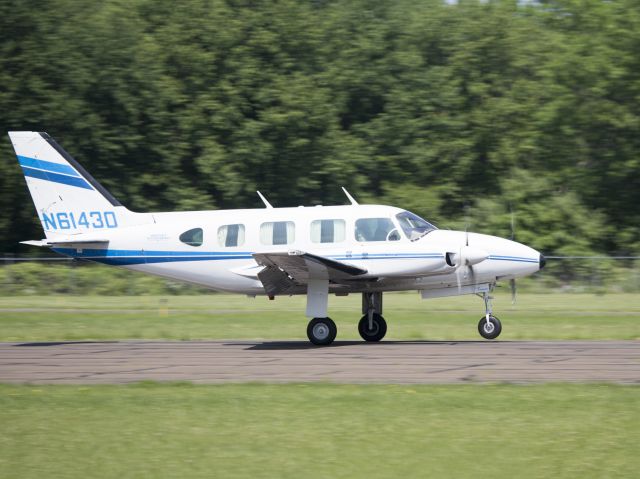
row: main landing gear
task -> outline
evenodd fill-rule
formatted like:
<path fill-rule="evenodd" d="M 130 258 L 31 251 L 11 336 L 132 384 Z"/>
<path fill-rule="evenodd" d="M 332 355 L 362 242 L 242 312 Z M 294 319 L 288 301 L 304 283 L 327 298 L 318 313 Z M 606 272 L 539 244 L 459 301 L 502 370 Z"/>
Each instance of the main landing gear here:
<path fill-rule="evenodd" d="M 326 316 L 327 306 L 323 296 L 323 284 L 312 285 L 308 293 L 308 301 L 307 310 L 308 316 L 315 316 L 309 323 L 307 329 L 307 335 L 311 343 L 320 346 L 330 345 L 335 340 L 337 333 L 337 328 L 333 320 Z M 367 342 L 377 342 L 383 339 L 387 331 L 387 325 L 382 315 L 382 292 L 362 293 L 362 309 L 363 315 L 358 324 L 358 330 L 361 337 Z"/>
<path fill-rule="evenodd" d="M 323 318 L 313 318 L 309 323 L 307 329 L 307 335 L 310 341 L 315 345 L 321 346 L 330 344 L 334 341 L 337 334 L 337 328 L 333 320 L 327 317 Z"/>
<path fill-rule="evenodd" d="M 492 314 L 491 297 L 488 292 L 483 292 L 482 296 L 485 303 L 485 316 L 481 318 L 478 324 L 478 329 L 479 333 L 483 338 L 491 340 L 496 338 L 500 335 L 502 327 L 499 319 Z"/>
<path fill-rule="evenodd" d="M 360 335 L 365 341 L 372 342 L 377 342 L 383 339 L 387 331 L 387 325 L 382 315 L 382 292 L 375 293 L 362 293 L 362 311 L 365 315 L 359 320 L 358 329 Z"/>

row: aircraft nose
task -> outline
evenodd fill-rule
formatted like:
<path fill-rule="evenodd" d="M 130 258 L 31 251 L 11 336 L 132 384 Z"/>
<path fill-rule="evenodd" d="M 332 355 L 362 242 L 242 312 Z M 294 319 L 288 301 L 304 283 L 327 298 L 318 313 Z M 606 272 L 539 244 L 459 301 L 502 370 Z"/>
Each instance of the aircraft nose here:
<path fill-rule="evenodd" d="M 546 258 L 543 256 L 545 255 L 540 254 L 539 257 L 539 268 L 540 270 L 544 268 L 546 264 Z"/>

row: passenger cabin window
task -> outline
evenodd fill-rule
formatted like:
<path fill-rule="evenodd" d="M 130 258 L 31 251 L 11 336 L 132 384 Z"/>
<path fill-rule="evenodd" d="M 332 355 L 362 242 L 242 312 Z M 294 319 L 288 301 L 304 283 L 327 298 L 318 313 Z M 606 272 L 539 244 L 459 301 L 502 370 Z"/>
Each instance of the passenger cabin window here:
<path fill-rule="evenodd" d="M 408 211 L 405 211 L 395 215 L 401 227 L 406 235 L 411 241 L 415 241 L 432 231 L 437 229 L 436 227 L 418 216 Z"/>
<path fill-rule="evenodd" d="M 218 242 L 220 246 L 225 247 L 235 247 L 243 245 L 245 240 L 245 229 L 244 225 L 240 224 L 222 225 L 218 230 Z"/>
<path fill-rule="evenodd" d="M 203 228 L 195 228 L 184 232 L 179 236 L 179 240 L 184 243 L 188 245 L 196 247 L 202 245 L 203 241 Z"/>
<path fill-rule="evenodd" d="M 264 245 L 286 245 L 294 242 L 295 238 L 295 226 L 293 222 L 287 221 L 282 221 L 278 222 L 271 222 L 263 223 L 260 228 L 260 242 Z"/>
<path fill-rule="evenodd" d="M 311 241 L 314 243 L 335 243 L 344 241 L 346 237 L 346 225 L 344 220 L 340 219 L 326 219 L 324 220 L 316 220 L 311 222 Z"/>
<path fill-rule="evenodd" d="M 366 218 L 362 219 L 357 219 L 355 226 L 355 236 L 357 241 L 397 241 L 401 238 L 399 233 L 392 221 L 388 218 Z"/>

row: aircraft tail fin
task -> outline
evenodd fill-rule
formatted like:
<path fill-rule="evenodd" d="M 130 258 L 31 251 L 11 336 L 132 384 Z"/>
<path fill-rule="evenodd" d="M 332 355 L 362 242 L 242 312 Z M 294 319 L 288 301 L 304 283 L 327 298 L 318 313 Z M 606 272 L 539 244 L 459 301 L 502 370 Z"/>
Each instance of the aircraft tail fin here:
<path fill-rule="evenodd" d="M 83 234 L 89 232 L 95 233 L 99 230 L 107 230 L 138 223 L 144 218 L 133 218 L 146 216 L 130 212 L 101 185 L 47 133 L 24 131 L 21 132 L 8 132 L 47 238 L 63 235 Z"/>

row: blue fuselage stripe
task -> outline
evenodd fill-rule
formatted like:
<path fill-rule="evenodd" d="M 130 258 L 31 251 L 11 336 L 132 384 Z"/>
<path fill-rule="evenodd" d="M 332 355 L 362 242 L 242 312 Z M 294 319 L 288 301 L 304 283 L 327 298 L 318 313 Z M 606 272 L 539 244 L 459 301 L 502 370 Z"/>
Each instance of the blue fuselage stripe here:
<path fill-rule="evenodd" d="M 496 256 L 492 255 L 487 258 L 491 260 L 504 261 L 523 262 L 534 263 L 539 263 L 539 259 L 526 258 L 522 257 L 500 256 Z"/>
<path fill-rule="evenodd" d="M 42 170 L 49 172 L 58 173 L 76 177 L 80 177 L 80 175 L 71 167 L 67 165 L 55 163 L 43 160 L 32 158 L 22 156 L 18 155 L 18 160 L 21 166 L 31 168 Z"/>
<path fill-rule="evenodd" d="M 58 253 L 78 258 L 114 265 L 129 265 L 174 262 L 209 261 L 240 259 L 252 259 L 252 252 L 217 252 L 161 251 L 123 250 L 88 249 L 79 250 L 72 248 L 53 248 Z M 425 254 L 400 253 L 396 254 L 379 254 L 344 256 L 328 256 L 337 260 L 361 260 L 398 259 L 438 259 L 444 257 L 440 254 Z"/>
<path fill-rule="evenodd" d="M 442 259 L 444 255 L 416 254 L 400 254 L 396 255 L 392 254 L 385 254 L 381 255 L 375 254 L 357 254 L 359 255 L 345 256 L 329 256 L 329 258 L 337 260 L 369 260 L 392 259 Z"/>
<path fill-rule="evenodd" d="M 183 251 L 153 251 L 131 250 L 85 249 L 79 250 L 72 248 L 53 248 L 58 253 L 78 258 L 90 260 L 113 265 L 128 265 L 175 262 L 208 261 L 247 259 L 253 259 L 252 252 L 217 252 Z M 359 261 L 389 259 L 442 259 L 444 255 L 437 253 L 390 253 L 386 254 L 355 254 L 351 256 L 339 255 L 326 256 L 334 260 L 351 261 Z M 537 259 L 518 257 L 496 256 L 488 256 L 490 260 L 537 263 Z"/>
<path fill-rule="evenodd" d="M 87 181 L 80 177 L 74 177 L 56 173 L 39 170 L 23 166 L 22 168 L 25 176 L 66 185 L 93 190 Z"/>
<path fill-rule="evenodd" d="M 86 259 L 110 265 L 125 265 L 148 264 L 158 263 L 179 262 L 208 261 L 239 259 L 251 259 L 251 256 L 245 256 L 239 255 L 237 256 L 226 256 L 222 257 L 216 256 L 201 256 L 193 257 L 189 256 L 183 257 L 146 257 L 148 256 L 140 257 L 87 257 Z"/>
<path fill-rule="evenodd" d="M 209 261 L 239 259 L 252 259 L 251 253 L 245 252 L 196 252 L 162 251 L 122 250 L 86 249 L 82 249 L 81 252 L 73 248 L 53 248 L 56 252 L 77 258 L 85 259 L 111 265 L 129 265 L 174 262 Z"/>

